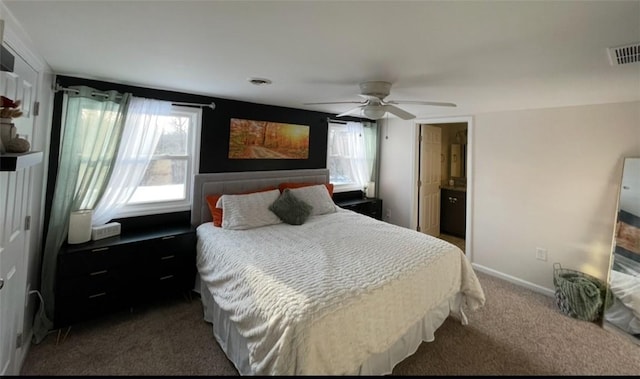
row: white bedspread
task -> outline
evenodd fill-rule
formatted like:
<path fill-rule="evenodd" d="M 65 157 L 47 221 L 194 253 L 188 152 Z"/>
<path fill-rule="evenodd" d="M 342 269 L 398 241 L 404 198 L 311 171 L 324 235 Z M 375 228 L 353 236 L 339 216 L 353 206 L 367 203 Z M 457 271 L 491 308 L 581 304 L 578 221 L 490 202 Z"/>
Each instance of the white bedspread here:
<path fill-rule="evenodd" d="M 206 223 L 198 227 L 198 267 L 200 275 L 219 306 L 230 314 L 239 331 L 247 340 L 250 365 L 256 375 L 336 375 L 353 374 L 366 357 L 373 353 L 384 351 L 431 308 L 461 292 L 467 307 L 473 311 L 484 304 L 484 294 L 471 266 L 460 249 L 451 244 L 424 234 L 383 222 L 347 210 L 340 210 L 335 213 L 310 217 L 305 224 L 298 226 L 279 224 L 247 230 L 225 230 Z M 450 301 L 452 312 L 458 315 L 463 323 L 467 322 L 461 307 Z"/>
<path fill-rule="evenodd" d="M 612 292 L 615 297 L 613 305 L 609 308 L 605 314 L 605 319 L 631 334 L 640 334 L 640 276 L 635 276 L 614 270 L 611 270 L 610 287 Z"/>

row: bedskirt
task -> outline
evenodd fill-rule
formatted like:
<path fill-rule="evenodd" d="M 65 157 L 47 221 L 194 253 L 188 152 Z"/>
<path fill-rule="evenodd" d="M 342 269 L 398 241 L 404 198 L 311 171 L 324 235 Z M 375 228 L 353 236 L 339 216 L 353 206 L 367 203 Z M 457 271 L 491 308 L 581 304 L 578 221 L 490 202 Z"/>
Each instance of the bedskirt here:
<path fill-rule="evenodd" d="M 415 353 L 422 342 L 431 342 L 435 340 L 434 333 L 450 315 L 455 318 L 462 316 L 459 320 L 465 326 L 468 322 L 461 306 L 463 297 L 461 293 L 457 293 L 430 311 L 421 319 L 413 325 L 389 348 L 385 351 L 371 355 L 359 366 L 357 370 L 349 375 L 371 376 L 376 375 L 390 375 L 397 364 Z M 230 319 L 228 313 L 221 309 L 215 302 L 211 294 L 206 288 L 206 284 L 201 283 L 199 277 L 196 282 L 196 292 L 200 292 L 205 321 L 212 324 L 213 333 L 216 340 L 222 349 L 241 375 L 255 375 L 249 363 L 249 353 L 246 340 L 237 330 Z"/>

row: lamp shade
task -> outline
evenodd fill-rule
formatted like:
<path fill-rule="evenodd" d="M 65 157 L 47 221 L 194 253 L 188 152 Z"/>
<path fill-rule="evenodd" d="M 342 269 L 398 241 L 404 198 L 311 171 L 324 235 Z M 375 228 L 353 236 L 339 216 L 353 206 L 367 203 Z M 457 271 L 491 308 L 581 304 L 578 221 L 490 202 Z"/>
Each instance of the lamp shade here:
<path fill-rule="evenodd" d="M 369 182 L 368 183 L 366 189 L 366 195 L 364 195 L 368 198 L 375 198 L 375 182 L 371 182 L 373 181 Z"/>
<path fill-rule="evenodd" d="M 92 214 L 92 210 L 80 210 L 71 212 L 69 221 L 68 244 L 78 244 L 88 242 L 91 238 Z"/>

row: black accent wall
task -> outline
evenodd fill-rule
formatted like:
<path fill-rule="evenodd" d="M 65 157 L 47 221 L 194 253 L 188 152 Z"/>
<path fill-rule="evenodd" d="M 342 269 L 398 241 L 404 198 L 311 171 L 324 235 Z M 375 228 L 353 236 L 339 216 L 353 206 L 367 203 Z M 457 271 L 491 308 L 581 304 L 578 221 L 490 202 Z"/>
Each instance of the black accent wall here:
<path fill-rule="evenodd" d="M 327 151 L 327 118 L 333 115 L 324 113 L 229 100 L 212 98 L 216 105 L 216 110 L 207 110 L 207 118 L 203 113 L 203 123 L 201 133 L 200 173 L 227 172 L 322 168 L 326 167 Z M 230 123 L 231 118 L 236 118 L 260 121 L 265 121 L 305 125 L 309 125 L 309 159 L 228 159 Z"/>
<path fill-rule="evenodd" d="M 207 104 L 214 102 L 216 106 L 213 110 L 207 107 L 203 107 L 201 131 L 201 143 L 199 169 L 199 173 L 301 169 L 326 168 L 327 148 L 327 118 L 335 115 L 326 113 L 252 103 L 185 93 L 75 77 L 58 75 L 55 82 L 63 87 L 82 85 L 91 87 L 101 91 L 115 90 L 123 93 L 128 92 L 134 96 L 169 101 Z M 310 126 L 309 149 L 309 159 L 228 159 L 230 118 L 235 118 L 305 125 Z M 58 168 L 58 158 L 62 115 L 63 91 L 57 91 L 54 97 L 54 106 L 45 207 L 45 232 L 47 227 Z M 345 116 L 344 120 L 361 120 L 363 119 Z"/>
<path fill-rule="evenodd" d="M 122 92 L 130 92 L 134 96 L 177 102 L 201 103 L 206 104 L 214 102 L 216 106 L 214 110 L 203 107 L 200 158 L 200 173 L 301 169 L 322 168 L 326 167 L 327 140 L 327 118 L 335 115 L 326 113 L 252 103 L 158 89 L 66 76 L 56 76 L 56 82 L 63 87 L 78 85 L 85 85 L 102 91 L 115 90 Z M 310 126 L 309 159 L 228 159 L 228 149 L 230 118 L 235 118 L 305 125 Z M 52 138 L 52 162 L 56 161 L 59 143 L 60 125 L 62 106 L 62 91 L 58 91 L 55 96 Z M 344 118 L 356 120 L 360 118 Z"/>

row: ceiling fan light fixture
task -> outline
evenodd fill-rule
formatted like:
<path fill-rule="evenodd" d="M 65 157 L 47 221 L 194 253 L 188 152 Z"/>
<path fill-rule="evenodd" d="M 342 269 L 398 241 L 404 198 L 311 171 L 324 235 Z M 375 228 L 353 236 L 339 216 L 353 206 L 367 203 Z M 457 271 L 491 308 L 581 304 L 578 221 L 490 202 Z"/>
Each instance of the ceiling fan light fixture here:
<path fill-rule="evenodd" d="M 381 118 L 385 115 L 386 111 L 383 106 L 375 105 L 371 106 L 367 106 L 363 108 L 363 115 L 368 118 L 376 120 Z"/>

